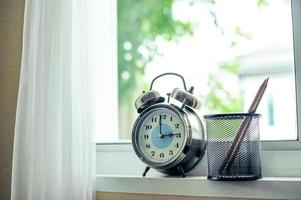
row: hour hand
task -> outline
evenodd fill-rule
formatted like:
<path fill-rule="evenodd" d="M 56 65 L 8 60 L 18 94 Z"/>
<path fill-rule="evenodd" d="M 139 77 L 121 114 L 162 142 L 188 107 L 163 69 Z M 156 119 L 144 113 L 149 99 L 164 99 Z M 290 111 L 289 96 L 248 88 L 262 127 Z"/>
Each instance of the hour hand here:
<path fill-rule="evenodd" d="M 163 134 L 163 136 L 167 136 L 171 137 L 175 135 L 177 136 L 181 134 L 179 133 L 166 133 L 168 134 Z"/>

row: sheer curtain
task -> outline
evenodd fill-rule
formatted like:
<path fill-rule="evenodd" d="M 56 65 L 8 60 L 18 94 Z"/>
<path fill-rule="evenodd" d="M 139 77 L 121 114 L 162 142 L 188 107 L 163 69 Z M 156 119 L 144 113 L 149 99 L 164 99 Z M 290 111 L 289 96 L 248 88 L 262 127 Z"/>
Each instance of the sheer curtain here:
<path fill-rule="evenodd" d="M 92 116 L 93 104 L 91 96 L 93 77 L 93 70 L 89 57 L 90 53 L 89 42 L 87 38 L 89 28 L 89 0 L 26 0 L 24 21 L 23 50 L 17 110 L 13 159 L 12 194 L 12 200 L 44 200 L 93 199 L 94 154 L 95 150 L 92 141 Z"/>

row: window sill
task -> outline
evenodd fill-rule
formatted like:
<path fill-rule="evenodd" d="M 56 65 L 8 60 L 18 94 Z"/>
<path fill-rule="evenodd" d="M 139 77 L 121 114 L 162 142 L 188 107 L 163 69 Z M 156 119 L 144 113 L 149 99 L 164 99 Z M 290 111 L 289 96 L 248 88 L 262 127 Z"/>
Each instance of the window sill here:
<path fill-rule="evenodd" d="M 214 197 L 225 197 L 248 198 L 259 198 L 282 199 L 299 199 L 301 196 L 301 177 L 295 178 L 289 177 L 291 178 L 273 178 L 265 177 L 262 179 L 254 181 L 241 181 L 237 182 L 231 181 L 210 181 L 204 176 L 189 176 L 185 178 L 172 177 L 168 177 L 159 174 L 143 178 L 140 176 L 112 175 L 96 175 L 96 190 L 103 192 L 113 192 L 136 193 L 151 194 L 172 195 L 191 196 Z"/>
<path fill-rule="evenodd" d="M 156 171 L 151 169 L 148 173 L 146 178 L 142 178 L 141 175 L 146 165 L 137 158 L 130 143 L 116 144 L 101 144 L 97 145 L 96 170 L 96 190 L 102 192 L 139 193 L 148 194 L 194 196 L 211 197 L 227 197 L 250 198 L 290 199 L 301 199 L 301 160 L 299 159 L 301 154 L 301 143 L 297 142 L 263 142 L 262 147 L 261 157 L 262 163 L 262 174 L 264 178 L 256 181 L 243 181 L 237 182 L 223 181 L 211 181 L 206 179 L 207 171 L 207 158 L 206 154 L 201 162 L 192 171 L 188 173 L 186 178 L 182 178 L 166 176 Z"/>

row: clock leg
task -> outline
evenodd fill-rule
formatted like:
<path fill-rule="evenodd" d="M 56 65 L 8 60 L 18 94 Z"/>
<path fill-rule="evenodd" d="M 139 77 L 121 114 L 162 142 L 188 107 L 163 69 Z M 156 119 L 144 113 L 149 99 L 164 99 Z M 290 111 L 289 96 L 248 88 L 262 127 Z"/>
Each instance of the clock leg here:
<path fill-rule="evenodd" d="M 147 166 L 144 171 L 142 175 L 144 177 L 145 177 L 150 168 L 151 167 Z"/>
<path fill-rule="evenodd" d="M 181 165 L 178 165 L 177 168 L 180 173 L 182 176 L 183 177 L 185 177 L 186 176 L 183 168 Z"/>

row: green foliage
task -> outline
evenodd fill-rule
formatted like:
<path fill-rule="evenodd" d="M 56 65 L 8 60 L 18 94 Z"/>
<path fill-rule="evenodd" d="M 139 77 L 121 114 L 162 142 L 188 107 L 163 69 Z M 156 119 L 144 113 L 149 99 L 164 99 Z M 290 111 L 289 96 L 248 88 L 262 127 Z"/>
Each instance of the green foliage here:
<path fill-rule="evenodd" d="M 242 31 L 240 27 L 235 27 L 235 34 L 238 36 L 248 39 L 252 39 L 252 36 L 248 33 Z"/>
<path fill-rule="evenodd" d="M 239 70 L 240 65 L 238 60 L 237 59 L 231 62 L 225 63 L 224 63 L 220 65 L 220 69 L 230 73 L 233 74 L 237 74 Z"/>
<path fill-rule="evenodd" d="M 268 0 L 257 0 L 257 6 L 260 7 L 268 6 L 269 5 Z"/>
<path fill-rule="evenodd" d="M 119 125 L 121 132 L 120 138 L 124 139 L 128 138 L 128 133 L 131 127 L 133 113 L 133 101 L 137 96 L 136 92 L 146 90 L 150 87 L 144 82 L 144 71 L 145 67 L 155 56 L 159 55 L 156 44 L 156 38 L 161 37 L 168 41 L 176 41 L 184 36 L 189 36 L 193 34 L 194 27 L 192 23 L 188 22 L 177 21 L 173 18 L 172 7 L 175 0 L 118 0 L 118 80 L 119 108 L 122 112 L 119 117 Z M 208 84 L 210 91 L 206 99 L 206 108 L 212 112 L 236 112 L 243 111 L 243 97 L 242 93 L 236 97 L 231 91 L 226 90 L 223 83 L 218 80 L 217 76 L 210 74 Z M 224 28 L 219 26 L 219 21 L 214 8 L 216 0 L 182 0 L 193 6 L 194 3 L 202 3 L 208 7 L 208 11 L 212 19 L 212 22 L 219 31 L 224 35 Z M 236 76 L 239 68 L 239 62 L 235 61 L 231 63 L 224 64 L 220 66 L 220 71 Z M 236 47 L 238 38 L 252 39 L 251 35 L 242 31 L 240 27 L 235 27 L 233 31 L 234 35 L 233 40 L 229 47 Z M 257 0 L 257 6 L 268 5 L 267 0 Z M 121 123 L 126 119 L 127 123 Z"/>
<path fill-rule="evenodd" d="M 217 79 L 215 75 L 211 74 L 209 76 L 208 87 L 210 88 L 210 92 L 207 94 L 205 107 L 211 111 L 209 112 L 216 113 L 221 113 L 238 112 L 242 112 L 244 103 L 243 94 L 242 92 L 237 96 L 234 95 L 233 92 L 226 90 L 223 83 Z"/>
<path fill-rule="evenodd" d="M 186 23 L 174 20 L 172 13 L 172 6 L 174 2 L 173 0 L 155 0 L 151 1 L 147 0 L 119 0 L 118 4 L 118 78 L 119 82 L 118 86 L 119 96 L 119 102 L 127 100 L 131 101 L 134 91 L 146 89 L 146 86 L 142 78 L 144 74 L 144 67 L 158 54 L 155 39 L 160 36 L 169 41 L 176 39 L 185 35 L 189 35 L 193 34 L 191 23 Z"/>

